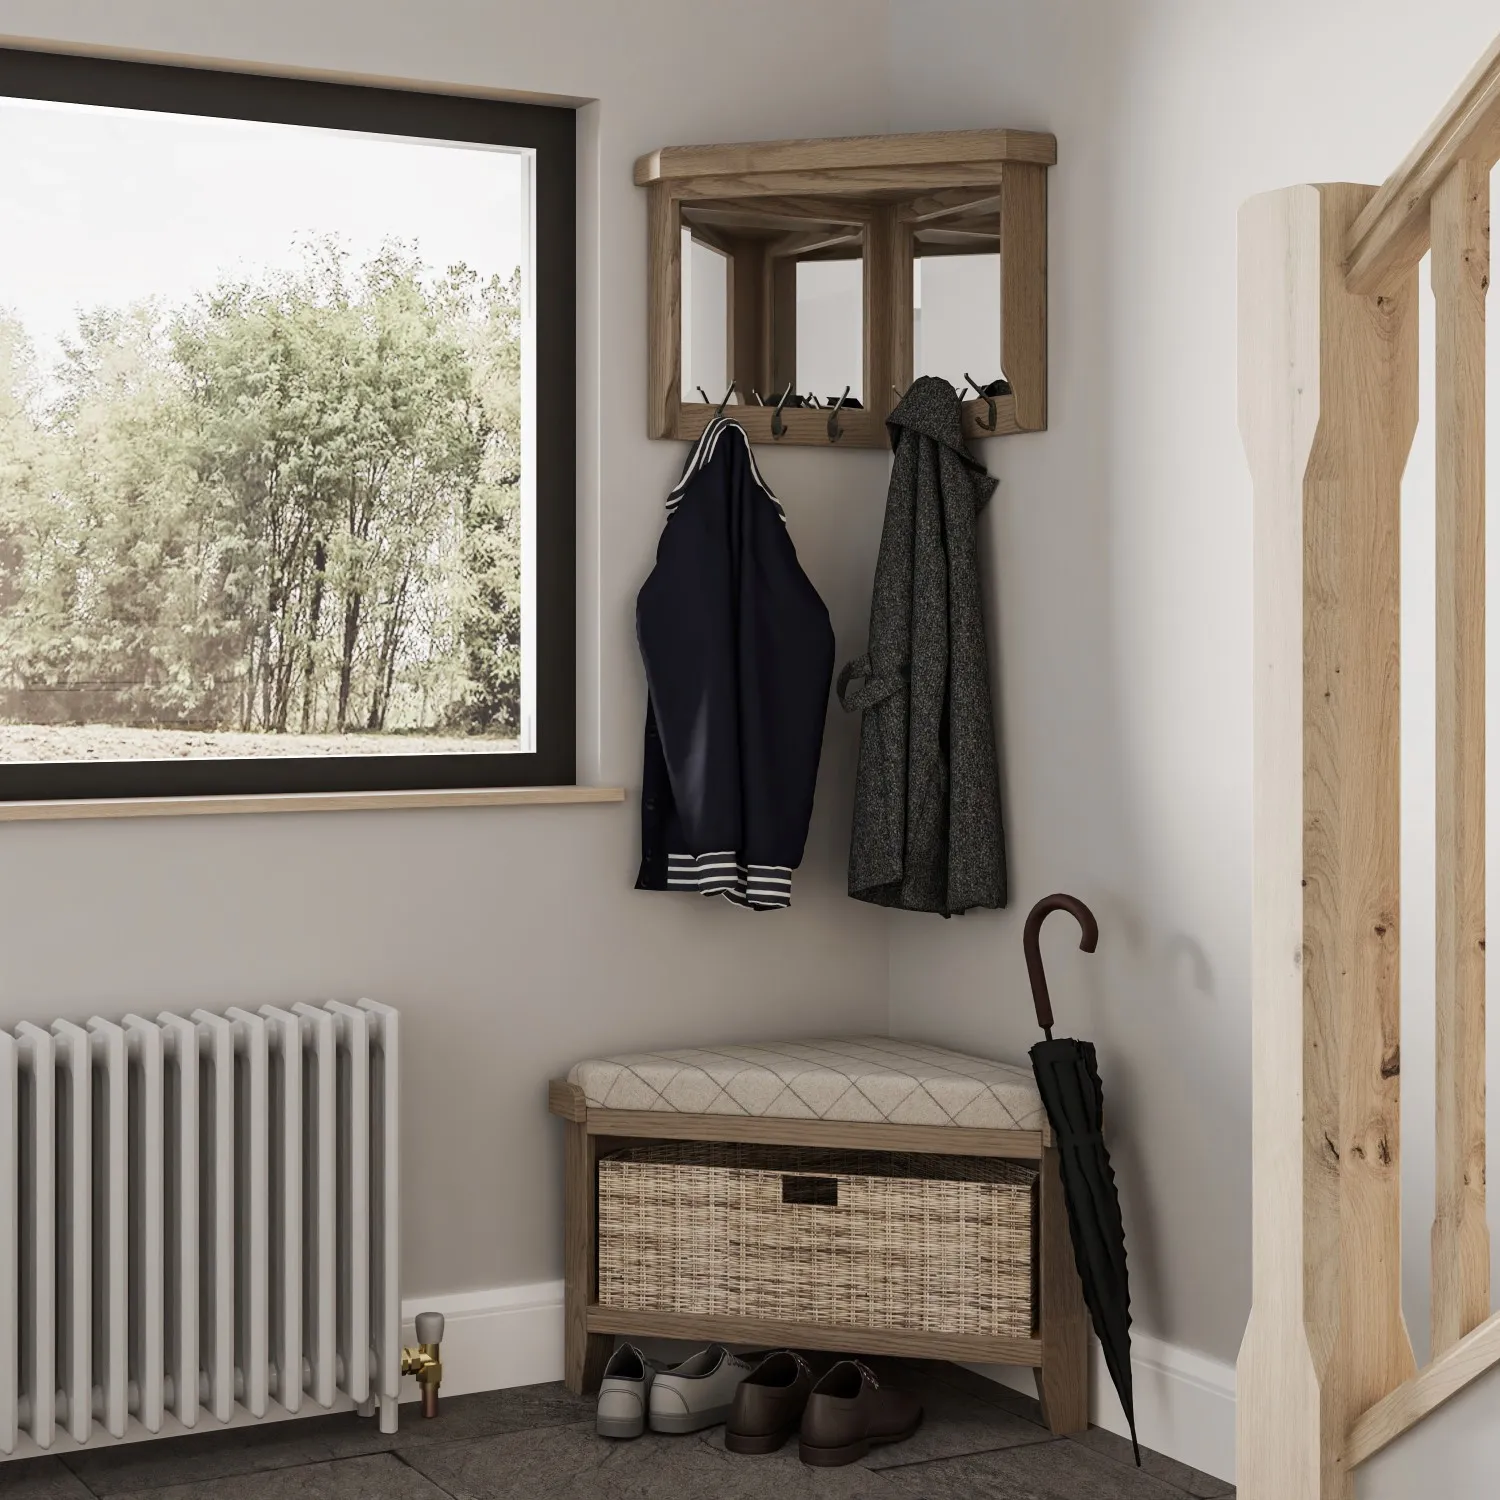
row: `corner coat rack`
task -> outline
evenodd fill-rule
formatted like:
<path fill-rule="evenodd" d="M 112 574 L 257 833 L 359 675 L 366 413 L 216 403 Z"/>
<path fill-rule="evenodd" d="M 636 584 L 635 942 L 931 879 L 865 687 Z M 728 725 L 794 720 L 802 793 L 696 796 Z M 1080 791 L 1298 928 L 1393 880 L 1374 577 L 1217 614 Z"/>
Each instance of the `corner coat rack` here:
<path fill-rule="evenodd" d="M 698 436 L 722 405 L 717 399 L 694 403 L 682 400 L 682 231 L 685 226 L 729 260 L 727 307 L 729 375 L 740 392 L 771 392 L 766 405 L 738 404 L 728 409 L 755 442 L 879 448 L 888 443 L 883 421 L 913 378 L 914 260 L 918 254 L 999 252 L 1002 326 L 996 331 L 997 364 L 1005 379 L 963 405 L 964 431 L 971 438 L 1044 430 L 1047 424 L 1047 168 L 1056 163 L 1056 138 L 1047 134 L 997 129 L 662 148 L 636 161 L 635 184 L 647 188 L 649 229 L 649 436 L 688 441 Z M 790 388 L 794 363 L 796 262 L 827 257 L 863 260 L 863 407 L 775 406 L 775 394 Z"/>

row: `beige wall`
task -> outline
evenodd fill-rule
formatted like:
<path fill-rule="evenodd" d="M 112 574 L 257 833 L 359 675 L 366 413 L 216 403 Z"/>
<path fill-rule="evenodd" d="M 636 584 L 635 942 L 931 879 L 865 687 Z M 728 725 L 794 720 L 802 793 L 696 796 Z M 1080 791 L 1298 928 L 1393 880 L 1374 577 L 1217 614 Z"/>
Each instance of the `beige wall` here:
<path fill-rule="evenodd" d="M 983 532 L 999 674 L 1015 897 L 1013 910 L 941 926 L 921 918 L 892 918 L 892 1030 L 1012 1054 L 1036 1037 L 1019 943 L 1027 908 L 1051 889 L 1073 890 L 1093 904 L 1103 931 L 1098 955 L 1081 955 L 1063 917 L 1046 944 L 1061 1025 L 1097 1040 L 1127 1218 L 1137 1330 L 1227 1361 L 1234 1359 L 1249 1305 L 1250 489 L 1235 414 L 1235 216 L 1242 199 L 1266 189 L 1313 180 L 1381 181 L 1495 35 L 1496 10 L 1484 0 L 1130 0 L 897 0 L 892 31 L 893 129 L 940 128 L 998 115 L 1059 136 L 1051 215 L 1051 431 L 987 444 L 983 456 L 1003 481 Z M 1404 865 L 1406 1310 L 1419 1351 L 1426 1346 L 1428 1237 L 1432 1214 L 1431 387 L 1406 486 Z M 1452 1496 L 1493 1495 L 1493 1474 L 1472 1449 L 1441 1472 L 1430 1467 L 1484 1404 L 1415 1439 L 1403 1473 L 1447 1472 Z M 1410 1500 L 1417 1488 L 1372 1464 L 1362 1494 Z"/>
<path fill-rule="evenodd" d="M 560 1274 L 557 1133 L 543 1112 L 543 1083 L 585 1053 L 741 1036 L 885 1029 L 887 973 L 882 920 L 842 895 L 855 726 L 834 709 L 807 861 L 788 914 L 753 916 L 717 902 L 634 893 L 638 806 L 165 821 L 5 827 L 0 842 L 0 1021 L 367 993 L 402 1007 L 406 1018 L 405 1285 L 412 1295 L 542 1281 Z M 638 786 L 644 689 L 633 632 L 633 596 L 649 569 L 682 446 L 645 440 L 644 209 L 630 171 L 635 155 L 663 144 L 878 130 L 884 123 L 885 34 L 861 0 L 772 1 L 745 9 L 663 0 L 650 5 L 444 0 L 263 0 L 241 6 L 185 0 L 0 0 L 0 36 L 589 99 L 581 125 L 580 776 Z M 801 558 L 832 611 L 842 657 L 861 646 L 887 463 L 880 453 L 766 453 L 763 470 L 786 503 Z"/>

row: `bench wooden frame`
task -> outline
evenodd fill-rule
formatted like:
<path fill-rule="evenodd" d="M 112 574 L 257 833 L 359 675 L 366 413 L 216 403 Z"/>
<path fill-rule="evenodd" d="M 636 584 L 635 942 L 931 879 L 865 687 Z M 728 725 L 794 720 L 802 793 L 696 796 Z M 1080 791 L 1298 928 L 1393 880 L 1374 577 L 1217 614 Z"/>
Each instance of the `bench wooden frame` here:
<path fill-rule="evenodd" d="M 1057 1154 L 1049 1131 L 998 1130 L 592 1108 L 579 1086 L 558 1079 L 549 1083 L 548 1110 L 565 1121 L 564 1257 L 565 1261 L 565 1378 L 570 1389 L 579 1395 L 596 1390 L 617 1335 L 717 1341 L 1032 1367 L 1045 1419 L 1055 1435 L 1079 1432 L 1088 1428 L 1088 1320 L 1070 1241 Z M 1041 1174 L 1039 1200 L 1039 1334 L 1031 1339 L 866 1329 L 605 1308 L 597 1302 L 597 1163 L 601 1152 L 620 1142 L 643 1140 L 692 1140 L 995 1157 L 1037 1161 Z"/>

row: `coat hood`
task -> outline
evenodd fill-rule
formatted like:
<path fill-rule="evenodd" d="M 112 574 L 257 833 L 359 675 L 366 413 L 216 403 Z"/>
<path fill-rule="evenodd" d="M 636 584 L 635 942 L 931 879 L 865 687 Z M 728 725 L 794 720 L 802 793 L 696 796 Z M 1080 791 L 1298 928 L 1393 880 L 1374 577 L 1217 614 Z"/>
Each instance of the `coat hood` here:
<path fill-rule="evenodd" d="M 949 382 L 938 376 L 922 376 L 915 380 L 886 421 L 892 448 L 898 447 L 903 430 L 909 430 L 928 437 L 953 451 L 974 474 L 976 506 L 983 506 L 998 483 L 969 452 L 962 432 L 962 414 L 957 392 Z"/>

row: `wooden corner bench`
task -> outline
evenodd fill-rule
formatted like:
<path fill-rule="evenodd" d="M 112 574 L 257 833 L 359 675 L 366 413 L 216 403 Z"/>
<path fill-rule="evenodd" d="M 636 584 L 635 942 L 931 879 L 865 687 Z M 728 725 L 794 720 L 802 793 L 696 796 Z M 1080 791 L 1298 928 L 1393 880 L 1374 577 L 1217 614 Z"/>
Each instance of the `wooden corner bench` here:
<path fill-rule="evenodd" d="M 1031 1367 L 1047 1425 L 1058 1435 L 1082 1431 L 1088 1426 L 1087 1348 L 1089 1323 L 1071 1246 L 1057 1152 L 1028 1070 L 875 1038 L 652 1054 L 579 1065 L 568 1078 L 549 1083 L 549 1111 L 565 1121 L 565 1379 L 575 1394 L 596 1390 L 617 1335 L 801 1348 Z M 1014 1337 L 836 1326 L 618 1309 L 598 1301 L 597 1170 L 601 1152 L 641 1141 L 695 1141 L 998 1158 L 1036 1163 L 1039 1170 L 1036 1334 Z M 925 1069 L 972 1065 L 949 1086 L 920 1078 L 908 1104 L 889 1108 L 901 1086 L 881 1092 L 882 1077 L 857 1079 L 877 1101 L 873 1106 L 857 1088 L 852 1106 L 818 1100 L 810 1107 L 794 1094 L 776 1090 L 750 1071 L 763 1051 L 773 1067 L 788 1048 L 796 1066 L 820 1048 L 866 1048 L 871 1057 L 892 1049 L 892 1066 L 903 1085 Z M 792 1080 L 808 1094 L 835 1092 L 828 1075 L 802 1072 Z M 1024 1125 L 953 1123 L 953 1112 L 962 1120 L 1019 1119 Z M 990 1078 L 992 1070 L 1000 1086 L 975 1090 L 971 1074 Z M 856 1108 L 875 1119 L 829 1118 Z M 764 1105 L 779 1113 L 749 1112 Z"/>

